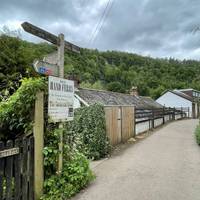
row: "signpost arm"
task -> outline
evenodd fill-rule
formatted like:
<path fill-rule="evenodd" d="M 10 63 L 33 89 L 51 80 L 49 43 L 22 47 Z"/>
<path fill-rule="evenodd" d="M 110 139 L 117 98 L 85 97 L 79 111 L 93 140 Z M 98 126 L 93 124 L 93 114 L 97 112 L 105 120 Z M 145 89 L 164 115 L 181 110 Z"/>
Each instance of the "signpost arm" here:
<path fill-rule="evenodd" d="M 64 36 L 63 34 L 59 34 L 58 39 L 59 37 L 58 54 L 58 60 L 59 72 L 59 76 L 60 78 L 64 78 L 64 44 L 65 46 L 64 40 Z M 64 128 L 63 123 L 60 123 L 59 125 L 59 129 L 61 129 L 60 138 L 59 148 L 59 152 L 58 169 L 58 173 L 61 173 L 62 172 L 63 164 L 63 126 Z"/>
<path fill-rule="evenodd" d="M 27 22 L 25 22 L 21 24 L 22 28 L 27 32 L 32 34 L 45 40 L 52 43 L 53 44 L 57 45 L 57 40 L 58 40 L 57 36 L 53 35 L 55 34 L 50 33 L 45 30 L 42 29 Z M 77 46 L 67 41 L 64 41 L 64 48 L 67 50 L 74 51 L 72 52 L 80 53 L 80 47 Z"/>

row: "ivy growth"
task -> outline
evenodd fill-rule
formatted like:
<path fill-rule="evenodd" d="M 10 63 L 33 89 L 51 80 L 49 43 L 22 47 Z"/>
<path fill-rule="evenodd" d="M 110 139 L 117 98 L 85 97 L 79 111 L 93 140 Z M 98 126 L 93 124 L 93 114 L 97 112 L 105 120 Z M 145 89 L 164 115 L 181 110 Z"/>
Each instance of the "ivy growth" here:
<path fill-rule="evenodd" d="M 68 198 L 74 195 L 87 185 L 88 183 L 92 181 L 95 177 L 89 167 L 89 162 L 86 157 L 75 148 L 71 146 L 71 148 L 64 140 L 63 155 L 63 169 L 62 173 L 58 175 L 56 171 L 57 171 L 57 167 L 59 151 L 58 149 L 59 137 L 63 130 L 57 128 L 53 129 L 51 125 L 48 129 L 46 137 L 46 145 L 43 152 L 44 152 L 45 176 L 44 191 L 44 195 L 40 198 L 43 200 L 60 200 Z"/>
<path fill-rule="evenodd" d="M 99 159 L 105 157 L 110 151 L 110 146 L 108 138 L 106 134 L 106 130 L 105 117 L 104 108 L 101 104 L 96 104 L 88 107 L 83 107 L 76 110 L 74 120 L 70 123 L 69 123 L 64 135 L 65 136 L 68 143 L 69 144 L 73 146 L 75 145 L 77 149 L 78 149 L 85 154 L 88 158 L 93 159 Z"/>
<path fill-rule="evenodd" d="M 106 156 L 110 149 L 109 141 L 106 135 L 104 107 L 99 105 L 92 106 L 78 109 L 75 113 L 74 121 L 67 123 L 63 130 L 57 128 L 59 124 L 47 123 L 47 113 L 45 113 L 46 124 L 45 129 L 45 146 L 43 151 L 44 155 L 44 161 L 45 181 L 44 188 L 45 192 L 42 198 L 48 200 L 53 199 L 57 199 L 61 200 L 72 196 L 85 187 L 88 183 L 94 179 L 92 172 L 89 167 L 89 162 L 86 158 L 98 159 Z M 32 133 L 33 126 L 34 104 L 37 92 L 47 90 L 47 82 L 45 78 L 26 78 L 22 80 L 20 88 L 11 96 L 7 100 L 0 102 L 0 134 L 1 132 L 0 139 L 10 139 L 14 138 L 18 135 L 20 135 Z M 63 166 L 63 170 L 61 174 L 57 175 L 57 167 L 59 151 L 58 148 L 59 138 L 61 131 L 64 131 L 64 143 Z"/>
<path fill-rule="evenodd" d="M 59 175 L 52 175 L 48 180 L 47 178 L 44 184 L 45 193 L 41 199 L 50 200 L 60 200 L 68 198 L 74 195 L 87 185 L 88 183 L 94 179 L 94 174 L 93 176 L 92 172 L 89 167 L 89 163 L 85 156 L 82 154 L 77 152 L 73 152 L 72 154 L 71 152 L 71 159 L 67 161 L 65 159 L 64 161 L 63 170 L 61 174 Z"/>
<path fill-rule="evenodd" d="M 44 78 L 26 78 L 22 80 L 22 83 L 18 90 L 11 96 L 6 100 L 1 102 L 0 103 L 0 139 L 4 139 L 13 138 L 17 136 L 15 135 L 27 134 L 31 132 L 32 132 L 33 118 L 33 113 L 34 104 L 36 97 L 36 93 L 40 91 L 44 91 L 47 87 L 46 82 Z"/>

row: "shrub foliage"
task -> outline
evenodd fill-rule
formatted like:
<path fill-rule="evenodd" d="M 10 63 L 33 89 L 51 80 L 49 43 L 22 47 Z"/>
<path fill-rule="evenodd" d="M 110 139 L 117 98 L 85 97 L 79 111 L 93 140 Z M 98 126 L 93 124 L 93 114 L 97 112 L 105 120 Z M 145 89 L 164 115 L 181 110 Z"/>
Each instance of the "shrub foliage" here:
<path fill-rule="evenodd" d="M 200 125 L 198 126 L 197 127 L 195 131 L 196 139 L 196 140 L 199 145 L 200 145 Z"/>
<path fill-rule="evenodd" d="M 58 124 L 48 123 L 46 121 L 45 132 L 45 146 L 43 151 L 44 155 L 45 179 L 45 186 L 44 184 L 45 193 L 42 199 L 64 199 L 72 196 L 88 184 L 94 177 L 89 167 L 89 163 L 87 158 L 98 159 L 107 155 L 109 151 L 110 147 L 108 139 L 106 135 L 105 120 L 104 108 L 100 105 L 93 105 L 95 106 L 81 108 L 77 110 L 73 121 L 65 124 L 66 126 L 63 130 L 58 128 Z M 34 104 L 37 92 L 47 90 L 47 82 L 45 78 L 24 78 L 18 90 L 5 101 L 0 102 L 0 132 L 5 134 L 0 135 L 0 139 L 10 139 L 16 137 L 16 135 L 29 134 L 33 129 Z M 58 175 L 57 170 L 58 156 L 60 152 L 58 146 L 60 133 L 64 131 L 64 143 L 63 172 Z M 46 115 L 44 119 L 48 119 Z M 11 135 L 12 132 L 16 134 Z"/>
<path fill-rule="evenodd" d="M 64 134 L 69 144 L 74 145 L 89 158 L 92 159 L 99 159 L 104 157 L 108 154 L 110 150 L 110 146 L 109 141 L 106 134 L 105 115 L 103 106 L 99 104 L 97 104 L 87 107 L 83 107 L 76 110 L 74 119 L 70 124 L 69 122 L 68 128 L 66 128 L 65 134 Z"/>
<path fill-rule="evenodd" d="M 46 146 L 44 149 L 45 178 L 44 189 L 44 194 L 40 199 L 47 200 L 60 200 L 64 199 L 69 198 L 74 195 L 87 185 L 91 181 L 95 178 L 92 172 L 89 167 L 89 162 L 85 156 L 76 149 L 70 147 L 65 143 L 64 147 L 63 156 L 63 169 L 62 173 L 58 175 L 56 171 L 57 167 L 57 161 L 59 152 L 58 147 L 59 140 L 59 136 L 62 130 L 60 129 L 55 129 L 53 130 L 49 130 L 48 139 L 46 137 Z"/>
<path fill-rule="evenodd" d="M 45 89 L 46 88 L 46 84 L 45 79 L 41 78 L 28 78 L 30 79 L 24 78 L 26 79 L 23 79 L 22 83 L 18 90 L 11 96 L 6 100 L 0 102 L 0 139 L 9 139 L 16 136 L 16 135 L 20 135 L 26 133 L 32 132 L 33 118 L 33 110 L 37 92 Z"/>

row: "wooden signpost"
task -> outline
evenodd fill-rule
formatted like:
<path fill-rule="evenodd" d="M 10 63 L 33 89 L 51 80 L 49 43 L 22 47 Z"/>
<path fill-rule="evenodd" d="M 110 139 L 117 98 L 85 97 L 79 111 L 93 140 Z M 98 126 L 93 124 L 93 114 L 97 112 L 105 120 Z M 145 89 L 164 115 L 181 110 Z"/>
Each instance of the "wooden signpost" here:
<path fill-rule="evenodd" d="M 42 61 L 38 61 L 34 63 L 34 67 L 37 72 L 43 74 L 48 75 L 57 76 L 64 79 L 64 50 L 68 50 L 72 51 L 76 53 L 80 53 L 80 47 L 73 44 L 64 40 L 64 35 L 60 33 L 58 37 L 55 35 L 46 31 L 27 22 L 25 22 L 21 25 L 25 31 L 43 39 L 50 42 L 58 47 L 58 52 L 48 56 Z M 35 170 L 34 174 L 35 184 L 34 182 L 35 188 L 35 199 L 39 199 L 42 194 L 43 190 L 43 175 L 44 177 L 43 170 L 43 154 L 42 156 L 43 148 L 43 140 L 44 130 L 43 101 L 43 95 L 44 94 L 40 93 L 36 96 L 38 97 L 36 101 L 35 112 L 37 116 L 35 116 L 34 134 L 35 140 L 35 165 L 34 170 Z M 58 169 L 58 173 L 61 173 L 63 165 L 63 133 L 61 133 L 60 138 L 59 149 L 61 153 L 59 155 Z M 59 128 L 63 129 L 63 123 L 59 123 Z"/>
<path fill-rule="evenodd" d="M 25 22 L 21 25 L 25 31 L 36 36 L 41 38 L 55 45 L 58 45 L 58 41 L 60 40 L 60 37 L 55 36 L 55 35 L 44 30 L 27 22 Z M 67 50 L 74 51 L 72 52 L 80 53 L 80 47 L 77 46 L 67 41 L 64 41 L 64 48 Z"/>
<path fill-rule="evenodd" d="M 59 75 L 59 69 L 58 65 L 52 64 L 44 61 L 36 60 L 35 60 L 33 64 L 33 66 L 36 72 L 49 76 L 52 75 L 50 76 L 54 76 L 58 77 Z"/>

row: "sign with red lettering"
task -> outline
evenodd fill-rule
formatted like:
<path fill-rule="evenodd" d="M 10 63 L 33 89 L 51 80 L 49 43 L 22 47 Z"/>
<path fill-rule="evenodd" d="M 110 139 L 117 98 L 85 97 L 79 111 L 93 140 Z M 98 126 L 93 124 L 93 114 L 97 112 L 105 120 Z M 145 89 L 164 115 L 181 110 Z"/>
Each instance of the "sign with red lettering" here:
<path fill-rule="evenodd" d="M 73 108 L 74 100 L 74 81 L 69 80 L 51 76 L 49 76 L 48 91 L 49 96 L 48 97 L 48 115 L 50 119 L 50 121 L 56 122 L 60 122 L 69 121 L 73 120 L 74 112 Z"/>

